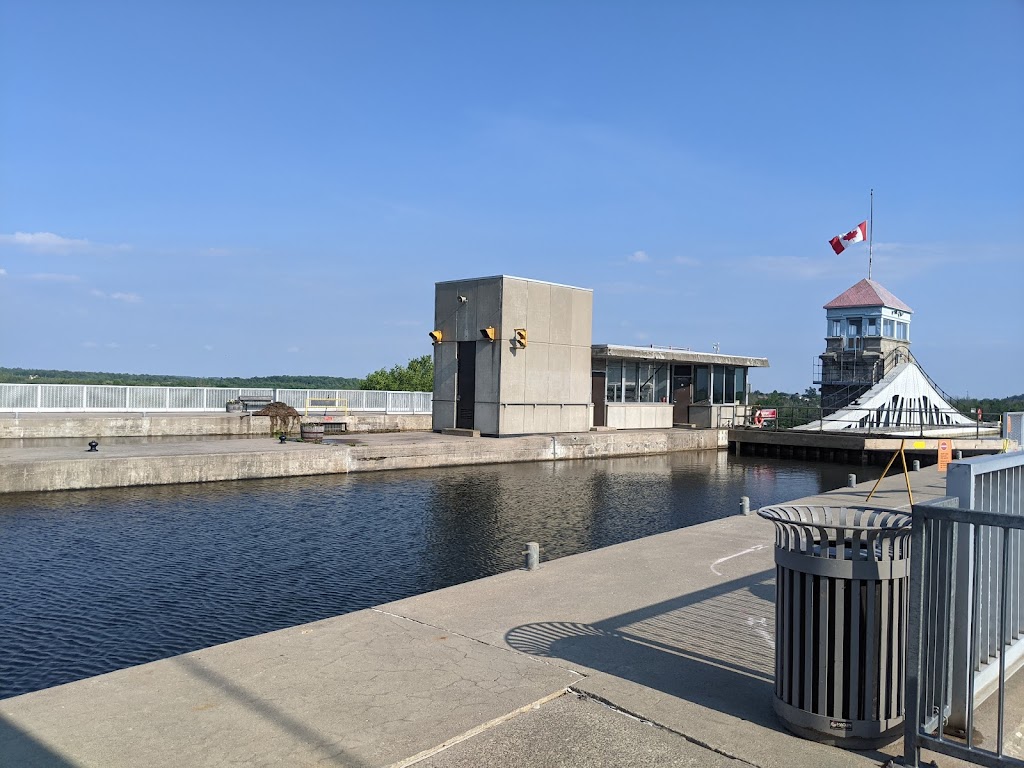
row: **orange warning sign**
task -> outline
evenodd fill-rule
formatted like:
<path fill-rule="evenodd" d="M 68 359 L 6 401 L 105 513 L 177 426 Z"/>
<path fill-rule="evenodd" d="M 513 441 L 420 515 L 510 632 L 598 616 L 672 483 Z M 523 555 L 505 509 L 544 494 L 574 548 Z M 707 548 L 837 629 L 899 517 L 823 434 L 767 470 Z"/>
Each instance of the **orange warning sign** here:
<path fill-rule="evenodd" d="M 952 457 L 951 440 L 939 440 L 938 445 L 938 468 L 939 472 L 945 472 Z"/>

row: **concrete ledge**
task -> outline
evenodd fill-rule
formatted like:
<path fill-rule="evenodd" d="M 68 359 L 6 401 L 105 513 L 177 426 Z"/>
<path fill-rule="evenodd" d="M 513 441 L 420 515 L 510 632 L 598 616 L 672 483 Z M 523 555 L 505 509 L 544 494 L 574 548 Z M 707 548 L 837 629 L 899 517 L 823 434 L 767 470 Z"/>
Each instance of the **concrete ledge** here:
<path fill-rule="evenodd" d="M 441 434 L 448 436 L 479 437 L 481 436 L 480 431 L 475 429 L 451 428 L 446 428 L 441 430 Z"/>
<path fill-rule="evenodd" d="M 230 413 L 159 414 L 129 413 L 86 414 L 82 413 L 54 414 L 0 414 L 0 440 L 7 439 L 200 436 L 251 436 L 270 435 L 276 429 L 272 418 L 244 413 Z M 348 432 L 409 431 L 428 431 L 431 427 L 431 414 L 330 413 L 308 417 L 328 423 L 346 423 Z"/>
<path fill-rule="evenodd" d="M 102 446 L 96 454 L 77 448 L 29 448 L 0 451 L 0 493 L 25 492 L 204 482 L 450 466 L 596 458 L 666 453 L 687 450 L 717 450 L 727 447 L 727 430 L 639 430 L 602 433 L 574 433 L 494 439 L 467 440 L 430 433 L 410 433 L 363 435 L 332 444 L 317 445 L 292 442 L 281 445 L 272 440 L 239 440 Z"/>

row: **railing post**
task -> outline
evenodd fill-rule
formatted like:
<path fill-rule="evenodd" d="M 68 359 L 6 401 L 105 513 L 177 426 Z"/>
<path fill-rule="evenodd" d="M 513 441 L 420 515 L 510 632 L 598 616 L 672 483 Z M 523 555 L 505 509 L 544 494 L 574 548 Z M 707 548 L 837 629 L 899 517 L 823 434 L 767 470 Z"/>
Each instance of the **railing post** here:
<path fill-rule="evenodd" d="M 37 385 L 37 404 L 36 409 L 41 411 L 42 407 L 42 384 Z"/>
<path fill-rule="evenodd" d="M 911 557 L 908 596 L 908 615 L 904 715 L 904 767 L 909 768 L 918 768 L 920 755 L 918 736 L 921 718 L 920 708 L 921 674 L 922 615 L 924 594 L 923 587 L 926 535 L 924 515 L 918 510 L 912 508 L 911 547 Z"/>

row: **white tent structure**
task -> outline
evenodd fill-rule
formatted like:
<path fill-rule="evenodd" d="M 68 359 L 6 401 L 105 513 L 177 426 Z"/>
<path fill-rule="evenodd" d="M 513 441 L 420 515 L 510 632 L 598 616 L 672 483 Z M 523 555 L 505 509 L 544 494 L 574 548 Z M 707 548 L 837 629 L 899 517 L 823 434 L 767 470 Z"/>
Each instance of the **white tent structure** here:
<path fill-rule="evenodd" d="M 892 435 L 919 435 L 923 433 L 933 436 L 962 434 L 966 428 L 976 426 L 973 420 L 953 409 L 913 359 L 898 365 L 880 381 L 849 404 L 818 421 L 792 428 L 796 430 L 838 432 L 842 431 L 884 433 Z"/>

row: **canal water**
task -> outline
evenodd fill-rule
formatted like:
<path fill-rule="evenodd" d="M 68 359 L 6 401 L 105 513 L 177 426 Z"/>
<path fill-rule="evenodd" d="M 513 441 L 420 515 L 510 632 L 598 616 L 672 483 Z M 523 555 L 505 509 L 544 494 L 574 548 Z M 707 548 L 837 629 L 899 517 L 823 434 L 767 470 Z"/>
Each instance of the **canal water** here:
<path fill-rule="evenodd" d="M 0 496 L 0 698 L 11 696 L 261 633 L 348 612 L 520 567 L 524 541 L 539 541 L 545 561 L 736 514 L 744 494 L 754 507 L 786 501 L 845 485 L 850 471 L 864 480 L 879 476 L 879 468 L 730 456 L 725 452 L 707 451 L 632 458 L 514 464 L 176 486 Z"/>

